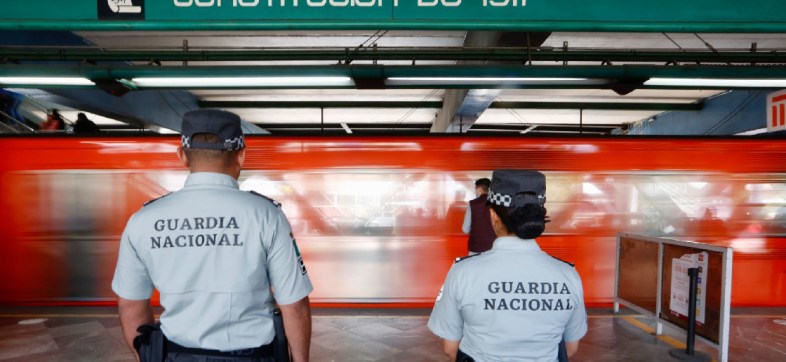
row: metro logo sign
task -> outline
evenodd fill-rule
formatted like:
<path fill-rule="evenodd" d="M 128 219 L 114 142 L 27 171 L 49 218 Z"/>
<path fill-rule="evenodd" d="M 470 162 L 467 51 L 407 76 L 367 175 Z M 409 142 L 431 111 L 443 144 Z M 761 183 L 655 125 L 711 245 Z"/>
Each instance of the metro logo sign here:
<path fill-rule="evenodd" d="M 767 127 L 769 132 L 772 132 L 786 130 L 786 90 L 781 91 L 769 94 L 767 100 L 768 112 Z"/>
<path fill-rule="evenodd" d="M 145 20 L 144 0 L 97 0 L 97 12 L 99 20 Z"/>

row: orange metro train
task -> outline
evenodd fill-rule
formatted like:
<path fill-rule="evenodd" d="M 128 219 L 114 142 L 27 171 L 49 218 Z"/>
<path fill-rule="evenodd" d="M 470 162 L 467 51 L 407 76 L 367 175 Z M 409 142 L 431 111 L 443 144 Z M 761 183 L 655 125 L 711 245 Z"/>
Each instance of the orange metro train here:
<path fill-rule="evenodd" d="M 551 221 L 538 241 L 544 250 L 561 259 L 574 263 L 583 280 L 587 306 L 609 306 L 613 299 L 616 234 L 626 232 L 708 242 L 733 247 L 732 306 L 786 306 L 786 141 L 764 138 L 586 138 L 498 137 L 294 137 L 250 136 L 245 168 L 239 180 L 241 189 L 257 191 L 281 202 L 291 223 L 315 288 L 310 300 L 321 306 L 371 306 L 430 307 L 454 258 L 466 254 L 466 235 L 461 233 L 464 206 L 474 195 L 474 180 L 501 168 L 537 169 L 547 174 L 547 205 Z M 180 188 L 188 172 L 174 155 L 179 140 L 172 136 L 118 137 L 39 136 L 2 138 L 3 160 L 0 164 L 0 303 L 22 305 L 79 305 L 112 304 L 115 300 L 110 287 L 120 235 L 129 216 L 146 201 Z"/>

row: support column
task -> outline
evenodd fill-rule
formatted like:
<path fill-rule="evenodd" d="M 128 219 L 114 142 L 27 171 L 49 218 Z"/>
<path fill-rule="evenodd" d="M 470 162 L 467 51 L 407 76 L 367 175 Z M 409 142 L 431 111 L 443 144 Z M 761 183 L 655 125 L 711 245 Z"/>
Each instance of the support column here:
<path fill-rule="evenodd" d="M 442 109 L 438 113 L 431 129 L 431 133 L 463 133 L 467 131 L 497 97 L 501 93 L 501 89 L 449 89 L 445 92 Z M 545 32 L 532 33 L 518 32 L 475 31 L 469 31 L 465 39 L 464 47 L 476 48 L 487 47 L 513 47 L 534 48 L 542 45 L 551 33 Z M 511 62 L 459 61 L 458 64 L 506 64 Z"/>

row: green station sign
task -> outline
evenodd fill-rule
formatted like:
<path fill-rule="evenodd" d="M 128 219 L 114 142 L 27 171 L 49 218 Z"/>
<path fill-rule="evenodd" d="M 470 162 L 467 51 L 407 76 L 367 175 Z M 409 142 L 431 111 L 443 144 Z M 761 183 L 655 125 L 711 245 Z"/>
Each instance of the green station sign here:
<path fill-rule="evenodd" d="M 68 0 L 3 0 L 0 15 L 0 29 L 124 30 L 205 30 L 368 29 L 465 30 L 581 31 L 704 32 L 786 32 L 786 0 L 760 0 L 753 2 L 734 0 L 440 0 Z"/>

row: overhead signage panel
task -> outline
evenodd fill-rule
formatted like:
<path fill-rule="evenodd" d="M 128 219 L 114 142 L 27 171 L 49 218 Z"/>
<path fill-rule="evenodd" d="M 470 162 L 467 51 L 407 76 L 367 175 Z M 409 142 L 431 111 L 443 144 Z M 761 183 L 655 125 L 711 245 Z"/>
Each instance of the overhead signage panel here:
<path fill-rule="evenodd" d="M 382 21 L 392 19 L 392 8 L 389 0 L 238 0 L 168 0 L 151 3 L 149 20 L 191 20 L 195 19 L 210 20 L 270 20 L 277 21 L 300 20 L 367 20 Z"/>
<path fill-rule="evenodd" d="M 0 12 L 0 21 L 5 20 L 27 20 L 31 21 L 36 20 L 52 21 L 75 20 L 97 20 L 97 5 L 96 0 L 71 0 L 67 1 L 57 0 L 40 0 L 36 1 L 24 0 L 4 0 L 2 3 L 2 9 Z"/>
<path fill-rule="evenodd" d="M 0 20 L 0 29 L 30 29 L 65 28 L 70 30 L 113 29 L 175 30 L 294 29 L 346 29 L 357 28 L 380 29 L 540 29 L 546 31 L 685 31 L 744 32 L 786 31 L 786 0 L 759 0 L 755 6 L 736 0 L 661 0 L 655 1 L 599 0 L 582 1 L 576 0 L 146 0 L 4 0 Z"/>

